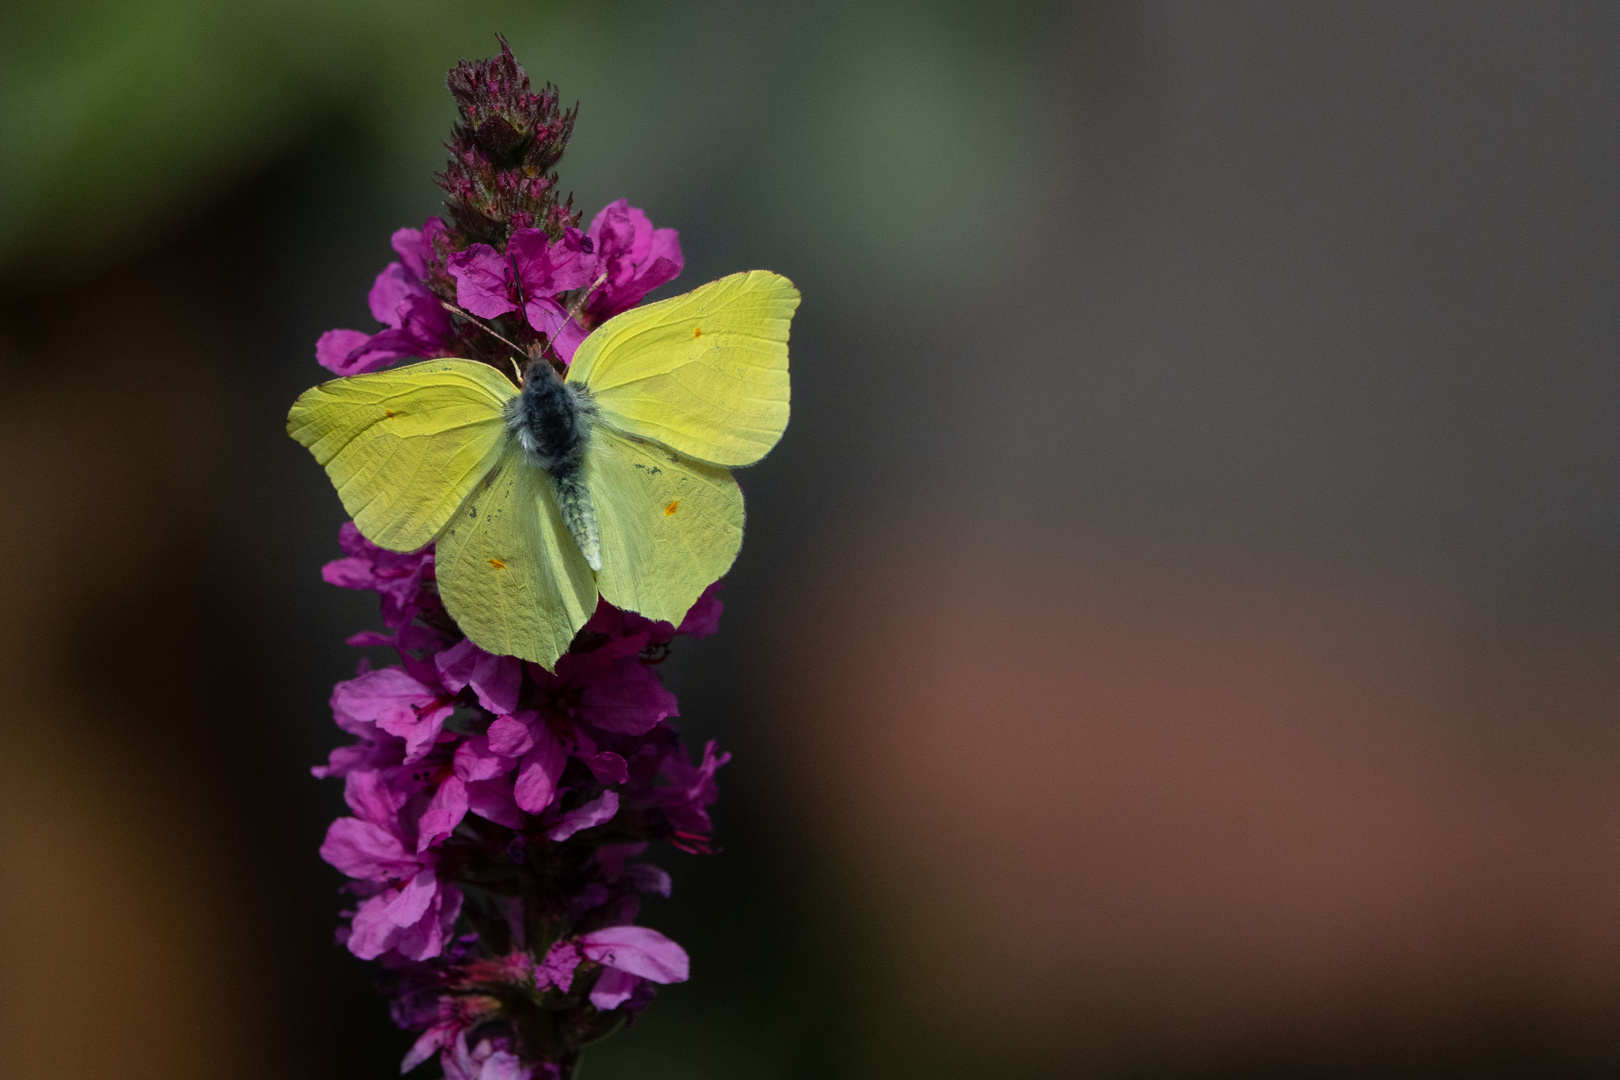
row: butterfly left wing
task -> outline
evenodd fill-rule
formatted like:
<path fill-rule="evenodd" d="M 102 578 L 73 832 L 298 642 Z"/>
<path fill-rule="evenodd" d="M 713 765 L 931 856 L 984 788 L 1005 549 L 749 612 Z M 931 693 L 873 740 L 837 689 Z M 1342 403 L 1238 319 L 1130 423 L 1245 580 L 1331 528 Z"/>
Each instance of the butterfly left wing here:
<path fill-rule="evenodd" d="M 471 641 L 490 653 L 517 656 L 551 669 L 596 608 L 597 588 L 592 572 L 564 524 L 545 474 L 527 462 L 515 440 L 496 466 L 473 491 L 438 539 L 435 563 L 440 593 L 448 612 Z"/>
<path fill-rule="evenodd" d="M 378 545 L 395 551 L 413 551 L 429 543 L 500 456 L 507 440 L 503 410 L 506 401 L 517 393 L 504 376 L 487 365 L 462 359 L 442 359 L 329 381 L 303 393 L 289 411 L 287 432 L 310 451 L 327 472 L 345 508 L 363 535 Z"/>
<path fill-rule="evenodd" d="M 596 579 L 602 595 L 613 605 L 678 625 L 703 590 L 729 570 L 741 546 L 744 518 L 743 495 L 727 469 L 681 457 L 660 446 L 629 438 L 603 425 L 594 426 L 585 460 L 585 479 L 599 524 L 601 567 Z"/>

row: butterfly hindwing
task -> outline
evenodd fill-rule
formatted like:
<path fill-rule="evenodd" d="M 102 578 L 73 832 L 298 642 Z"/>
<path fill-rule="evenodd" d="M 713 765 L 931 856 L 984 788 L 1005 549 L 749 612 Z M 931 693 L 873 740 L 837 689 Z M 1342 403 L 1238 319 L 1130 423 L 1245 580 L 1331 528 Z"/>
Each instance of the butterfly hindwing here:
<path fill-rule="evenodd" d="M 468 637 L 488 652 L 521 657 L 551 669 L 596 607 L 597 587 L 591 571 L 563 522 L 545 474 L 526 461 L 515 440 L 488 476 L 474 490 L 438 539 L 435 563 L 440 592 L 448 612 Z"/>
<path fill-rule="evenodd" d="M 662 447 L 629 438 L 600 425 L 593 430 L 586 460 L 586 481 L 600 526 L 602 568 L 596 578 L 602 594 L 613 605 L 678 625 L 704 589 L 729 570 L 741 546 L 744 518 L 743 495 L 727 469 L 683 458 Z"/>
<path fill-rule="evenodd" d="M 399 551 L 415 551 L 430 542 L 501 455 L 506 439 L 502 407 L 517 392 L 503 376 L 488 365 L 460 359 L 443 359 L 330 381 L 303 393 L 288 414 L 288 434 L 311 451 L 329 475 L 344 506 L 363 535 L 381 547 Z"/>
<path fill-rule="evenodd" d="M 606 423 L 631 436 L 661 443 L 687 457 L 725 467 L 755 463 L 780 439 L 789 417 L 788 335 L 790 321 L 800 297 L 789 279 L 766 271 L 749 271 L 717 280 L 688 293 L 621 313 L 597 328 L 576 351 L 567 381 L 585 384 Z"/>

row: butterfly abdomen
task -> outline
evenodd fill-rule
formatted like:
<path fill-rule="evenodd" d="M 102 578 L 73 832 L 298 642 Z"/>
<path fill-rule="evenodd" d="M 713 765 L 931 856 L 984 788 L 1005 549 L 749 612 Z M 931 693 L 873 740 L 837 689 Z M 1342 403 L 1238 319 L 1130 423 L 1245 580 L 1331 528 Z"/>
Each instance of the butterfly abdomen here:
<path fill-rule="evenodd" d="M 521 393 L 507 405 L 507 429 L 517 438 L 529 463 L 548 473 L 563 521 L 593 570 L 601 569 L 599 535 L 595 512 L 583 480 L 582 465 L 590 437 L 590 418 L 596 409 L 586 390 L 563 382 L 545 360 L 530 363 Z"/>

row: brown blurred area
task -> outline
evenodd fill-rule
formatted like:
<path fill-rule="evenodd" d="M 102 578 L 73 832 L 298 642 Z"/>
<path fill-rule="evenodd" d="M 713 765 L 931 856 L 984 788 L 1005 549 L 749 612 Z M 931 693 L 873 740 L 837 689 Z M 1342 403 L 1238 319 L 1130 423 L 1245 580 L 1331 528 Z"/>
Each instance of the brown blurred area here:
<path fill-rule="evenodd" d="M 0 608 L 8 614 L 0 631 L 0 821 L 0 1074 L 9 1077 L 238 1077 L 258 1074 L 243 1063 L 261 1037 L 249 923 L 220 853 L 233 831 L 213 814 L 193 769 L 228 772 L 229 760 L 202 761 L 186 743 L 188 726 L 218 717 L 208 691 L 230 693 L 209 643 L 198 641 L 209 615 L 193 584 L 208 568 L 187 562 L 212 491 L 229 475 L 218 455 L 225 404 L 211 359 L 221 345 L 195 279 L 171 258 L 151 260 L 140 276 L 83 281 L 104 323 L 119 328 L 121 340 L 99 340 L 78 296 L 35 297 L 4 312 L 3 366 L 7 387 L 0 425 L 0 503 L 8 508 L 0 535 Z M 192 329 L 178 339 L 168 328 L 179 318 Z"/>
<path fill-rule="evenodd" d="M 0 41 L 0 139 L 20 168 L 0 181 L 0 828 L 0 1079 L 393 1076 L 404 1048 L 363 965 L 332 944 L 340 879 L 315 853 L 342 794 L 306 772 L 339 740 L 324 703 L 357 660 L 342 638 L 376 623 L 370 600 L 320 583 L 342 514 L 320 470 L 282 432 L 286 404 L 320 377 L 311 346 L 323 329 L 371 326 L 364 299 L 393 229 L 435 213 L 444 67 L 507 32 L 530 71 L 583 103 L 562 178 L 586 213 L 621 195 L 682 232 L 685 288 L 747 266 L 787 272 L 806 295 L 794 329 L 794 420 L 781 447 L 743 475 L 750 525 L 718 638 L 682 645 L 665 668 L 694 744 L 714 736 L 737 755 L 721 774 L 720 857 L 663 857 L 677 891 L 644 914 L 692 952 L 694 975 L 586 1061 L 593 1078 L 1620 1077 L 1620 262 L 1620 22 L 1607 4 L 867 4 L 397 5 L 130 4 L 146 39 L 84 6 L 67 25 L 33 4 Z"/>
<path fill-rule="evenodd" d="M 862 560 L 863 572 L 792 583 L 800 601 L 792 652 L 816 663 L 776 667 L 773 720 L 790 733 L 787 770 L 823 855 L 850 885 L 842 900 L 864 946 L 856 962 L 889 1067 L 904 1075 L 945 1067 L 1001 1076 L 1005 1061 L 1044 1060 L 1050 1069 L 1207 1069 L 1215 1062 L 1285 1063 L 1314 1075 L 1324 1062 L 1436 1074 L 1475 1068 L 1490 1076 L 1548 1055 L 1609 1053 L 1620 1003 L 1620 750 L 1610 729 L 1620 703 L 1620 654 L 1550 658 L 1473 642 L 1406 603 L 1226 566 L 1167 566 L 1117 552 L 1067 553 L 930 545 Z M 1525 703 L 1591 734 L 1577 745 L 1489 746 L 1471 734 Z"/>

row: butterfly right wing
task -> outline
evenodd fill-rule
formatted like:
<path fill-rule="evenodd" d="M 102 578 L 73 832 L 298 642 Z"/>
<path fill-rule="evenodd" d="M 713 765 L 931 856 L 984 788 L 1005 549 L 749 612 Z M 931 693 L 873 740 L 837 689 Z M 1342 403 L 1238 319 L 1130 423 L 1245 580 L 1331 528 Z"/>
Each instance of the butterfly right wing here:
<path fill-rule="evenodd" d="M 288 415 L 288 434 L 311 451 L 331 479 L 344 506 L 363 535 L 379 546 L 398 551 L 415 551 L 430 542 L 503 453 L 507 440 L 503 407 L 518 392 L 504 376 L 487 365 L 462 359 L 442 359 L 329 381 L 300 395 Z"/>
<path fill-rule="evenodd" d="M 720 466 L 743 466 L 757 461 L 779 441 L 789 418 L 788 342 L 790 322 L 801 295 L 787 278 L 759 270 L 729 275 L 685 294 L 622 312 L 600 326 L 577 348 L 566 381 L 587 387 L 604 423 L 633 438 L 661 443 L 687 458 Z"/>
<path fill-rule="evenodd" d="M 594 576 L 564 524 L 546 475 L 526 461 L 516 440 L 472 492 L 437 540 L 435 563 L 439 589 L 447 610 L 469 639 L 489 653 L 517 656 L 551 669 L 596 608 L 597 588 Z"/>
<path fill-rule="evenodd" d="M 597 578 L 601 594 L 613 605 L 677 625 L 704 590 L 731 569 L 743 538 L 744 508 L 742 493 L 727 469 L 686 459 L 659 445 L 628 438 L 603 425 L 594 429 L 585 469 L 586 481 L 600 526 L 601 570 Z"/>

